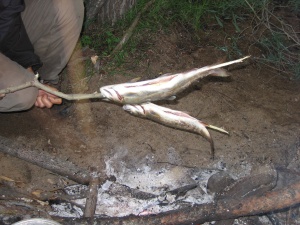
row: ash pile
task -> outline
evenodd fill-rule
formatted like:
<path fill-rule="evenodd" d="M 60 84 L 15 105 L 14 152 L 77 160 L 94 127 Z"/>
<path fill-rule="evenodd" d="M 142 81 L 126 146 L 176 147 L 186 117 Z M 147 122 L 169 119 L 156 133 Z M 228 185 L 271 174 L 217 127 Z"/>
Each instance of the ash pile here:
<path fill-rule="evenodd" d="M 255 167 L 250 164 L 244 163 L 242 172 L 229 171 L 224 162 L 220 161 L 208 168 L 199 168 L 183 166 L 177 159 L 170 162 L 160 162 L 152 155 L 148 155 L 138 163 L 128 161 L 127 157 L 125 149 L 106 159 L 105 179 L 98 179 L 102 176 L 96 172 L 92 175 L 98 181 L 93 185 L 76 185 L 68 186 L 56 193 L 56 196 L 43 205 L 39 202 L 21 203 L 21 197 L 18 204 L 30 210 L 31 215 L 25 210 L 23 215 L 18 217 L 18 220 L 35 217 L 41 217 L 55 221 L 61 224 L 201 224 L 287 224 L 287 213 L 289 213 L 289 224 L 300 224 L 299 215 L 299 207 L 295 206 L 279 213 L 277 209 L 285 208 L 285 204 L 291 204 L 290 199 L 299 200 L 299 182 L 291 184 L 292 174 L 290 169 L 276 168 L 270 165 Z M 1 217 L 3 224 L 12 224 L 12 218 L 6 215 Z M 299 164 L 293 163 L 294 168 Z M 290 197 L 285 193 L 291 193 Z M 0 205 L 3 209 L 5 204 Z M 291 188 L 286 189 L 289 184 Z"/>
<path fill-rule="evenodd" d="M 136 165 L 127 165 L 117 154 L 113 157 L 106 160 L 106 175 L 109 177 L 99 187 L 97 191 L 97 204 L 95 212 L 96 215 L 103 215 L 111 217 L 120 217 L 132 215 L 143 215 L 156 214 L 178 209 L 196 204 L 203 204 L 213 201 L 213 195 L 207 189 L 207 185 L 208 179 L 219 171 L 218 169 L 202 169 L 179 166 L 168 163 L 156 163 L 153 156 L 147 156 L 144 161 Z M 86 204 L 86 198 L 76 199 L 71 202 L 75 205 L 62 203 L 52 205 L 53 210 L 52 215 L 57 216 L 82 217 L 84 213 L 83 209 Z M 69 195 L 82 195 L 82 191 L 84 192 L 89 190 L 89 186 L 79 185 L 65 187 L 65 192 Z"/>

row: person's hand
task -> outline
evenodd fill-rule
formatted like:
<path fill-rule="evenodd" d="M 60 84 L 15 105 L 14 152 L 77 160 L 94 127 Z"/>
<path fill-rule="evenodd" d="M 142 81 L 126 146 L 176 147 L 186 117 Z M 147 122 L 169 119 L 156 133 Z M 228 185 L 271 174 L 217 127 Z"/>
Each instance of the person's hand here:
<path fill-rule="evenodd" d="M 47 107 L 45 108 L 50 108 L 54 105 L 52 104 L 60 104 L 62 103 L 62 99 L 61 98 L 47 92 L 43 90 L 39 90 L 38 93 L 38 95 L 35 104 L 36 107 L 42 108 Z M 34 74 L 32 67 L 28 67 L 27 70 L 32 73 Z M 55 91 L 59 91 L 57 89 L 48 85 L 46 85 L 50 88 Z M 1 100 L 1 95 L 0 98 Z"/>
<path fill-rule="evenodd" d="M 52 104 L 60 104 L 62 103 L 62 99 L 61 98 L 47 92 L 43 90 L 39 90 L 37 98 L 35 104 L 36 107 L 42 108 L 47 107 L 45 108 L 50 108 L 54 105 Z M 56 91 L 57 91 L 57 89 L 53 87 L 49 86 L 52 89 Z"/>

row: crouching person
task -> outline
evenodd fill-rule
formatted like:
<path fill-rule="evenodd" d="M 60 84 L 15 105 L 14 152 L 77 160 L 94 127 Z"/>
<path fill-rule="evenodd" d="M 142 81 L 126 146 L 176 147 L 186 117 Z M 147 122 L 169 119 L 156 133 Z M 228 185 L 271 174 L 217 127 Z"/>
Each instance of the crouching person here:
<path fill-rule="evenodd" d="M 58 83 L 60 73 L 67 63 L 70 58 L 80 34 L 82 26 L 84 14 L 83 0 L 45 0 L 41 1 L 23 0 L 0 0 L 0 89 L 2 89 L 23 84 L 34 79 L 35 73 L 39 73 L 41 79 L 49 85 Z M 21 111 L 29 109 L 33 106 L 51 108 L 53 104 L 61 104 L 62 100 L 58 97 L 34 87 L 30 87 L 15 92 L 0 96 L 0 112 L 6 112 Z"/>

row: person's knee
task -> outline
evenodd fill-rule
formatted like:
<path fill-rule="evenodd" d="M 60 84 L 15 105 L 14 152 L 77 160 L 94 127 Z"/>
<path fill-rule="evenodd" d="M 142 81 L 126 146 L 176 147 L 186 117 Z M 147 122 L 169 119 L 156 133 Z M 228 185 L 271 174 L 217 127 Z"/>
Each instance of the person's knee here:
<path fill-rule="evenodd" d="M 22 111 L 30 109 L 34 104 L 36 100 L 38 93 L 38 89 L 33 87 L 32 88 L 28 88 L 9 94 L 5 95 L 1 101 L 0 99 L 0 112 L 11 112 Z"/>
<path fill-rule="evenodd" d="M 28 88 L 21 91 L 20 92 L 16 98 L 16 103 L 15 108 L 17 111 L 21 111 L 30 109 L 34 104 L 37 98 L 38 92 L 37 88 Z"/>

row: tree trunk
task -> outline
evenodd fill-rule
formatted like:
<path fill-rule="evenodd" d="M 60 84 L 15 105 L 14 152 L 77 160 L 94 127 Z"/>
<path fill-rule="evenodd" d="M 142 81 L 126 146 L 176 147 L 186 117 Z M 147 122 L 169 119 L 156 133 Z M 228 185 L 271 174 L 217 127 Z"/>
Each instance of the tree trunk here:
<path fill-rule="evenodd" d="M 136 0 L 85 0 L 86 14 L 86 21 L 90 21 L 96 19 L 101 23 L 105 22 L 109 22 L 113 24 L 115 22 L 125 14 L 136 2 Z"/>

